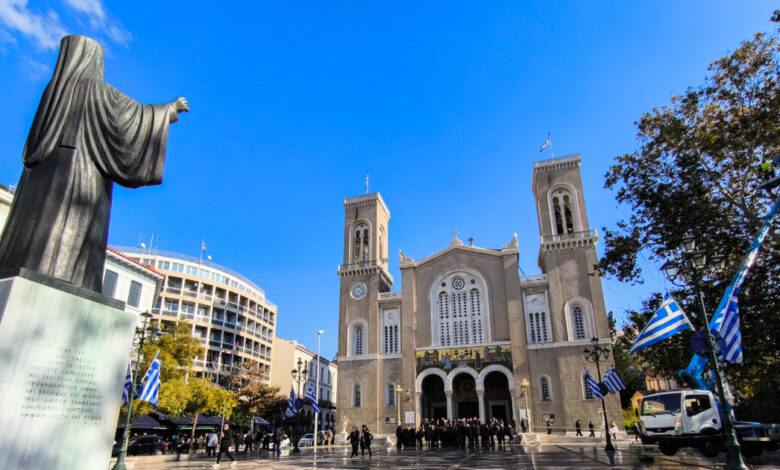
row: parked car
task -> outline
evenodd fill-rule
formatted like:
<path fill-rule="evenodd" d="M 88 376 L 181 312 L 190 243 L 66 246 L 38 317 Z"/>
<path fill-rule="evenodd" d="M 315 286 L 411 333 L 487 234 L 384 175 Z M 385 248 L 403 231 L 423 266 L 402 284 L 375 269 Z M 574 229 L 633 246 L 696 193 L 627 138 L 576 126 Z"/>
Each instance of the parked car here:
<path fill-rule="evenodd" d="M 153 435 L 151 436 L 141 436 L 131 439 L 128 444 L 127 451 L 127 455 L 163 455 L 166 451 L 166 444 L 160 436 Z M 112 456 L 118 456 L 121 446 L 121 442 L 119 442 L 113 446 Z"/>
<path fill-rule="evenodd" d="M 300 439 L 298 443 L 299 447 L 313 446 L 313 441 L 314 435 L 311 433 L 307 433 L 309 434 L 306 434 Z"/>

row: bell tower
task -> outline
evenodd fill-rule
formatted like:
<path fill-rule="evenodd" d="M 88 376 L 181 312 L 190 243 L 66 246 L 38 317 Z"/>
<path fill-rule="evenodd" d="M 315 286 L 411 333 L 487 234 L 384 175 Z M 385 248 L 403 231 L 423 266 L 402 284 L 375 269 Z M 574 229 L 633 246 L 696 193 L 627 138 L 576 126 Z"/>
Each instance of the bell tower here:
<path fill-rule="evenodd" d="M 596 246 L 598 236 L 595 230 L 590 230 L 580 171 L 581 155 L 576 154 L 534 163 L 533 190 L 536 202 L 541 243 L 538 264 L 543 273 L 548 275 L 550 292 L 560 292 L 561 296 L 551 296 L 550 312 L 560 312 L 551 318 L 555 341 L 566 341 L 579 340 L 582 333 L 574 332 L 567 316 L 569 307 L 568 302 L 572 299 L 582 299 L 592 312 L 593 319 L 589 328 L 584 328 L 588 341 L 593 335 L 600 338 L 609 337 L 604 301 L 600 277 L 593 270 L 598 261 Z"/>
<path fill-rule="evenodd" d="M 351 423 L 378 424 L 377 415 L 381 402 L 382 391 L 377 380 L 366 380 L 370 376 L 380 376 L 381 363 L 378 359 L 380 352 L 380 335 L 381 321 L 378 294 L 389 291 L 394 282 L 388 268 L 388 225 L 390 214 L 379 192 L 344 199 L 345 214 L 343 252 L 343 261 L 338 270 L 340 281 L 338 362 L 338 395 L 339 419 Z"/>

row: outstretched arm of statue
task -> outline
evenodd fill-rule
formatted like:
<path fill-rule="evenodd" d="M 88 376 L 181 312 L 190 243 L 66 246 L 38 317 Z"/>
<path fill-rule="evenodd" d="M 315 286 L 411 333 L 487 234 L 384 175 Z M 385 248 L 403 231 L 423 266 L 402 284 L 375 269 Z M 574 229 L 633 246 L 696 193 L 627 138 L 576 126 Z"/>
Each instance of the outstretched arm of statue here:
<path fill-rule="evenodd" d="M 173 108 L 170 114 L 170 123 L 176 122 L 178 119 L 178 114 L 182 112 L 189 112 L 189 106 L 187 100 L 183 97 L 179 97 L 172 102 Z"/>

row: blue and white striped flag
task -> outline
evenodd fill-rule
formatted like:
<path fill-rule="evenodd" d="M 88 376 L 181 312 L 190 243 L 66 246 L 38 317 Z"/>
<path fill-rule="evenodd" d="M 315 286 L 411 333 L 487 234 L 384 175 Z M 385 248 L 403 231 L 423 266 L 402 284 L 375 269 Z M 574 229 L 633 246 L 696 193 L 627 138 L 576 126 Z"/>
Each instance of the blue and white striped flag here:
<path fill-rule="evenodd" d="M 719 329 L 719 333 L 723 340 L 722 350 L 721 351 L 722 359 L 732 362 L 741 364 L 743 362 L 741 342 L 741 336 L 737 297 L 732 295 L 729 299 Z"/>
<path fill-rule="evenodd" d="M 664 300 L 659 309 L 651 318 L 637 338 L 629 351 L 630 355 L 653 345 L 678 333 L 693 328 L 687 317 L 674 299 L 668 293 L 664 293 Z"/>
<path fill-rule="evenodd" d="M 320 410 L 318 406 L 317 399 L 316 395 L 315 394 L 314 385 L 310 384 L 307 390 L 304 398 L 310 400 L 311 400 L 313 409 L 315 413 L 320 413 Z"/>
<path fill-rule="evenodd" d="M 595 380 L 589 373 L 588 369 L 585 369 L 586 375 L 586 382 L 593 396 L 597 398 L 603 399 L 603 395 L 600 388 L 598 383 Z"/>
<path fill-rule="evenodd" d="M 121 408 L 127 406 L 129 399 L 130 389 L 132 384 L 131 367 L 129 363 L 128 366 L 127 373 L 123 391 Z"/>
<path fill-rule="evenodd" d="M 296 409 L 295 402 L 296 398 L 294 390 L 295 389 L 291 386 L 290 398 L 289 399 L 288 403 L 288 407 L 285 414 L 286 417 L 294 417 L 296 413 Z"/>
<path fill-rule="evenodd" d="M 147 372 L 143 380 L 144 384 L 139 399 L 146 401 L 156 406 L 158 405 L 158 399 L 160 384 L 160 368 L 159 351 L 158 351 Z"/>
<path fill-rule="evenodd" d="M 604 377 L 603 382 L 609 392 L 613 394 L 618 392 L 619 390 L 623 390 L 626 388 L 619 376 L 614 366 L 612 366 L 608 371 Z"/>

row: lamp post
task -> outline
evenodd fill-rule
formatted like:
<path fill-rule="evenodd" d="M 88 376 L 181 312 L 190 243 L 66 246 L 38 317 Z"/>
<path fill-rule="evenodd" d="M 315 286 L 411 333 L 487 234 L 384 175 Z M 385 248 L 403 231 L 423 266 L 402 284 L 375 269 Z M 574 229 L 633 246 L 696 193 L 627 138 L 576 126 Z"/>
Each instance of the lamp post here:
<path fill-rule="evenodd" d="M 308 370 L 305 368 L 302 360 L 299 356 L 297 363 L 297 369 L 293 369 L 291 372 L 292 380 L 298 383 L 297 391 L 298 393 L 297 400 L 301 400 L 301 384 L 306 382 L 308 374 Z M 299 444 L 300 434 L 299 430 L 300 424 L 300 409 L 295 417 L 296 420 L 295 427 L 294 444 L 293 453 L 300 453 Z"/>
<path fill-rule="evenodd" d="M 401 394 L 403 393 L 403 389 L 401 385 L 397 383 L 395 390 L 396 396 L 397 418 L 397 425 L 399 426 L 401 425 L 401 421 L 400 404 Z"/>
<path fill-rule="evenodd" d="M 126 451 L 128 443 L 130 423 L 131 419 L 133 404 L 135 398 L 136 384 L 136 380 L 141 359 L 142 349 L 146 340 L 146 332 L 149 319 L 153 316 L 148 311 L 140 314 L 143 319 L 143 323 L 141 329 L 136 328 L 136 337 L 140 334 L 136 363 L 131 380 L 130 388 L 128 392 L 128 407 L 125 426 L 123 433 L 122 442 L 117 460 L 112 470 L 126 470 L 125 461 Z M 151 326 L 149 336 L 151 341 L 157 336 L 157 327 Z"/>
<path fill-rule="evenodd" d="M 747 469 L 742 456 L 740 446 L 737 439 L 731 414 L 729 411 L 723 387 L 721 374 L 717 358 L 715 341 L 710 331 L 708 318 L 701 288 L 701 282 L 708 276 L 717 276 L 725 270 L 725 255 L 710 255 L 704 250 L 696 249 L 696 238 L 689 234 L 682 238 L 680 249 L 682 256 L 682 261 L 678 263 L 670 261 L 661 266 L 664 273 L 669 280 L 676 285 L 675 281 L 679 276 L 687 284 L 693 287 L 699 300 L 700 311 L 703 328 L 702 333 L 704 337 L 706 353 L 712 365 L 712 371 L 715 382 L 720 403 L 727 444 L 727 469 Z"/>
<path fill-rule="evenodd" d="M 320 344 L 321 336 L 324 332 L 324 330 L 318 330 L 317 333 L 317 359 L 315 369 L 316 378 L 315 393 L 315 399 L 317 402 L 317 406 L 319 406 L 319 389 L 320 367 Z M 317 439 L 319 434 L 318 427 L 318 421 L 319 413 L 315 411 L 314 424 L 314 433 L 313 438 L 314 454 L 315 458 L 317 454 Z"/>
<path fill-rule="evenodd" d="M 593 345 L 591 349 L 585 348 L 582 353 L 585 360 L 596 364 L 598 377 L 598 382 L 601 383 L 602 379 L 600 369 L 600 362 L 604 362 L 609 359 L 610 351 L 608 348 L 603 347 L 598 344 L 598 338 L 594 337 L 591 341 Z M 603 395 L 601 399 L 601 404 L 603 416 L 604 426 L 606 434 L 606 442 L 605 451 L 614 451 L 615 449 L 612 443 L 609 431 L 608 420 L 606 412 L 605 403 Z"/>
<path fill-rule="evenodd" d="M 529 416 L 528 399 L 528 391 L 530 387 L 528 380 L 524 378 L 521 384 L 521 390 L 523 394 L 525 402 L 525 418 L 528 423 L 528 429 L 529 433 L 532 433 L 531 426 L 531 421 Z"/>

